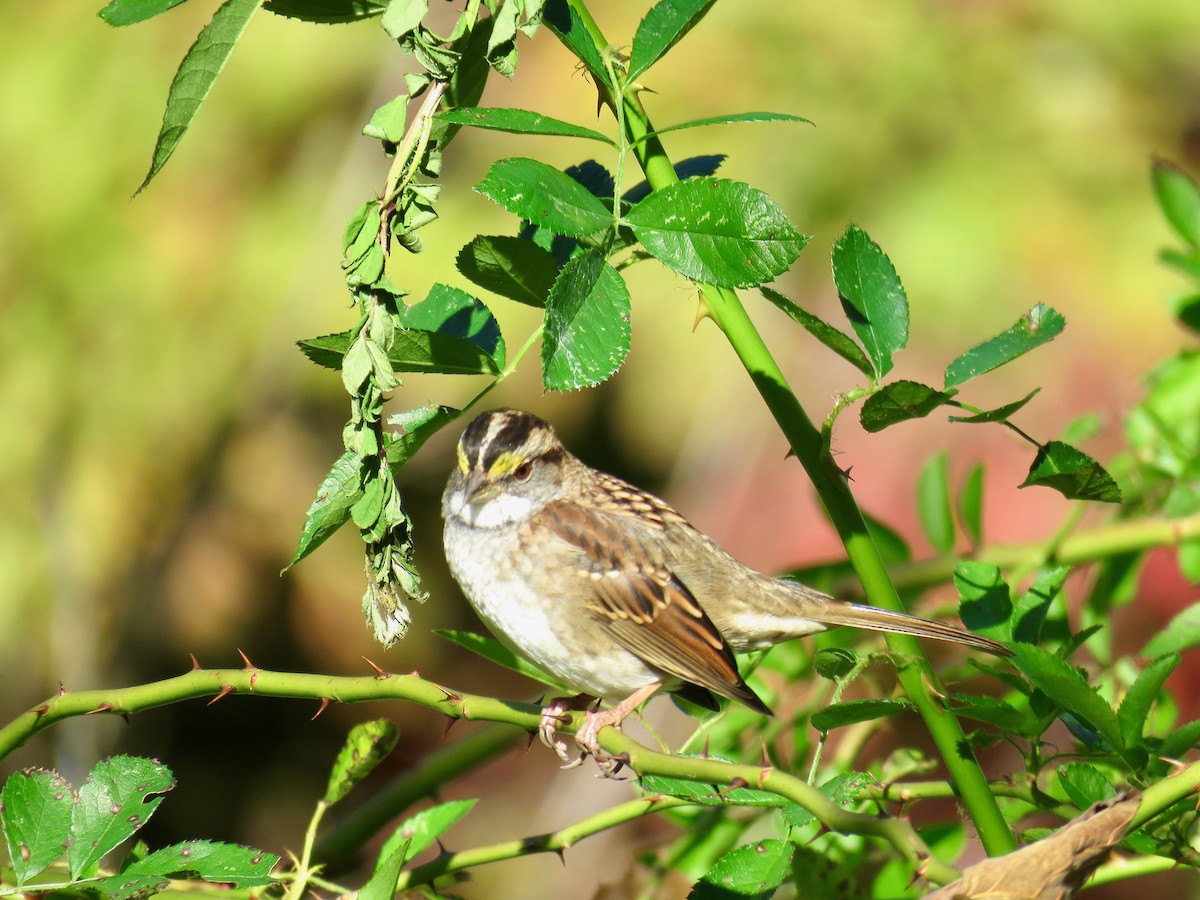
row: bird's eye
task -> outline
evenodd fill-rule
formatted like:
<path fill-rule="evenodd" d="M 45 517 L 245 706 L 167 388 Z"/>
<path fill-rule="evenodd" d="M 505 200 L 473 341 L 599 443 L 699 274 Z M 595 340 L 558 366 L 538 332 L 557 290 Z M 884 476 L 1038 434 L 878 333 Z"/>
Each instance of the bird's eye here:
<path fill-rule="evenodd" d="M 529 479 L 533 470 L 532 462 L 524 462 L 513 471 L 513 477 L 520 482 L 524 482 Z"/>

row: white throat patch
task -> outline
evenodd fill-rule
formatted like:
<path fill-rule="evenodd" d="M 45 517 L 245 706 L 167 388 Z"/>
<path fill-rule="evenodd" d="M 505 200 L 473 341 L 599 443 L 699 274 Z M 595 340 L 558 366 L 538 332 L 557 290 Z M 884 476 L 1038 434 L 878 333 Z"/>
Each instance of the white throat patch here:
<path fill-rule="evenodd" d="M 450 511 L 463 521 L 475 527 L 487 529 L 494 529 L 525 520 L 533 513 L 533 504 L 529 499 L 510 493 L 503 493 L 481 504 L 467 503 L 462 491 L 455 491 L 449 498 Z"/>

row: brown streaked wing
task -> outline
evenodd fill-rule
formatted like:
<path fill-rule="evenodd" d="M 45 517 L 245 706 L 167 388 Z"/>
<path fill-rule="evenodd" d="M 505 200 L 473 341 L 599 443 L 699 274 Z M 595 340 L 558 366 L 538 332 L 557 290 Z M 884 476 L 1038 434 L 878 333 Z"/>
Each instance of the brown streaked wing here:
<path fill-rule="evenodd" d="M 740 677 L 732 653 L 717 629 L 688 589 L 665 564 L 653 544 L 639 542 L 626 523 L 608 512 L 560 501 L 544 508 L 544 516 L 551 530 L 580 553 L 586 569 L 584 576 L 589 587 L 585 601 L 590 613 L 606 626 L 616 641 L 657 669 L 768 714 L 769 710 Z"/>

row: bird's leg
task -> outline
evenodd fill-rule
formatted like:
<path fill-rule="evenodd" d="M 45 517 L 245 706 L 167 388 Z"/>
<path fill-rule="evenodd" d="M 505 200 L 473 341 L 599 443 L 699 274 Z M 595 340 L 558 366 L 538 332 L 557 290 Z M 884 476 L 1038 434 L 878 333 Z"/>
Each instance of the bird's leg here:
<path fill-rule="evenodd" d="M 572 768 L 582 763 L 582 757 L 573 760 L 565 742 L 558 739 L 556 734 L 557 726 L 567 719 L 565 713 L 585 695 L 579 694 L 570 697 L 560 697 L 552 699 L 549 704 L 542 709 L 538 733 L 543 744 L 554 751 L 560 760 Z"/>
<path fill-rule="evenodd" d="M 591 755 L 596 761 L 604 777 L 613 777 L 619 770 L 623 764 L 620 759 L 604 752 L 599 746 L 598 735 L 601 729 L 611 726 L 619 729 L 623 721 L 662 686 L 662 681 L 655 681 L 641 687 L 628 697 L 615 706 L 601 711 L 586 711 L 583 726 L 576 732 L 575 740 L 584 755 Z"/>

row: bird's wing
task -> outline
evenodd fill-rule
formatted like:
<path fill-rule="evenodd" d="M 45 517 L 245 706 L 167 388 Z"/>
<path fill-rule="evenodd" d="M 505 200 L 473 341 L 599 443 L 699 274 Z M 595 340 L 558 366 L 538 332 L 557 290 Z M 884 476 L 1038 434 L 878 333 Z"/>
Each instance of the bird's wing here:
<path fill-rule="evenodd" d="M 583 593 L 588 613 L 605 625 L 615 640 L 656 669 L 766 713 L 770 711 L 741 679 L 732 651 L 689 589 L 668 566 L 659 547 L 667 523 L 663 516 L 679 517 L 657 499 L 625 486 L 646 509 L 640 511 L 622 504 L 607 508 L 591 504 L 556 502 L 545 507 L 544 514 L 551 530 L 577 554 L 573 567 L 587 583 Z"/>

